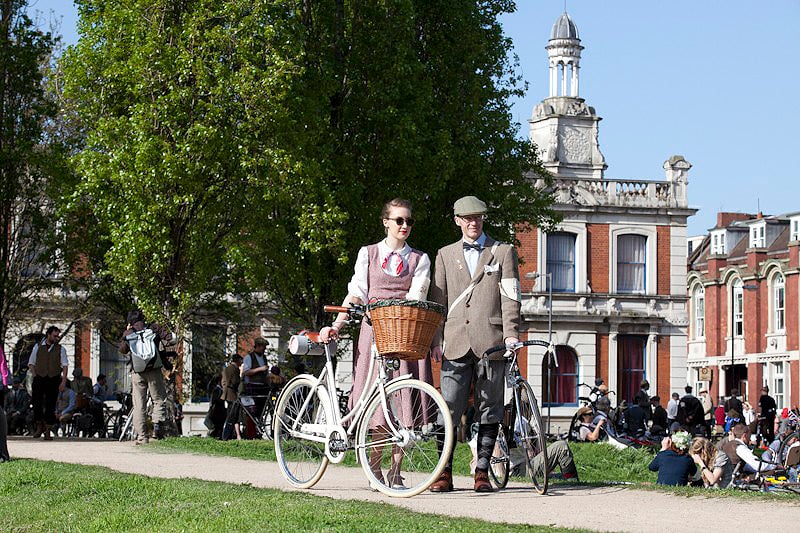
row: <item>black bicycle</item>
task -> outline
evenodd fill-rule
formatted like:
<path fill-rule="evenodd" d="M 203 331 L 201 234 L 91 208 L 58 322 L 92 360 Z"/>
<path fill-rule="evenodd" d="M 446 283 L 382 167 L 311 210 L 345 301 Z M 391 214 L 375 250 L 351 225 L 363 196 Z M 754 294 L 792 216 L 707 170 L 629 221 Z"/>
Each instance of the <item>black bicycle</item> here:
<path fill-rule="evenodd" d="M 505 488 L 510 472 L 510 447 L 522 448 L 526 470 L 539 494 L 545 494 L 548 486 L 548 465 L 546 443 L 546 436 L 537 400 L 530 385 L 521 374 L 517 360 L 517 352 L 521 347 L 536 345 L 545 347 L 551 351 L 552 347 L 547 341 L 529 340 L 516 343 L 510 346 L 500 345 L 488 349 L 483 356 L 485 360 L 490 354 L 506 350 L 505 357 L 509 363 L 507 378 L 513 392 L 513 400 L 504 422 L 500 424 L 495 452 L 490 460 L 489 474 L 497 488 Z"/>
<path fill-rule="evenodd" d="M 253 423 L 260 438 L 269 440 L 273 439 L 273 418 L 278 397 L 282 387 L 270 387 L 265 394 L 240 394 L 228 410 L 222 433 L 223 440 L 227 440 L 236 436 L 236 425 L 248 419 Z M 254 412 L 259 399 L 264 399 L 263 408 L 258 412 Z"/>

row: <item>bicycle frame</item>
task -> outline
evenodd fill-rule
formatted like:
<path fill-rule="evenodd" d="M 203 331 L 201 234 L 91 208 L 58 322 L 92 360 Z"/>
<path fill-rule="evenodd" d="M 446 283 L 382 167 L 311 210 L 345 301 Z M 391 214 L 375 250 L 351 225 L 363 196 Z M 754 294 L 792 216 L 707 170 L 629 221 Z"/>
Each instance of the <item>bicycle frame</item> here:
<path fill-rule="evenodd" d="M 362 419 L 365 408 L 376 395 L 380 396 L 383 412 L 391 435 L 396 435 L 399 431 L 392 421 L 387 406 L 385 389 L 389 384 L 410 378 L 411 374 L 405 374 L 387 381 L 388 376 L 385 365 L 381 364 L 384 360 L 373 347 L 366 382 L 370 384 L 356 401 L 354 407 L 344 417 L 340 413 L 334 378 L 334 372 L 331 354 L 335 349 L 335 343 L 326 343 L 324 347 L 327 362 L 318 376 L 307 374 L 295 377 L 292 381 L 301 378 L 309 379 L 314 383 L 300 410 L 306 410 L 321 387 L 326 393 L 319 398 L 326 403 L 333 421 L 323 424 L 303 424 L 299 431 L 296 426 L 287 428 L 292 436 L 325 444 L 325 452 L 331 462 L 338 463 L 343 459 L 345 450 L 350 448 L 355 433 L 361 424 L 369 422 Z M 349 439 L 333 452 L 330 448 L 331 436 L 335 431 Z M 391 442 L 392 436 L 385 440 L 372 442 L 369 446 L 378 446 Z M 374 379 L 376 363 L 378 367 L 378 379 Z M 351 422 L 346 431 L 342 425 L 347 422 Z M 289 382 L 284 389 L 289 390 Z"/>

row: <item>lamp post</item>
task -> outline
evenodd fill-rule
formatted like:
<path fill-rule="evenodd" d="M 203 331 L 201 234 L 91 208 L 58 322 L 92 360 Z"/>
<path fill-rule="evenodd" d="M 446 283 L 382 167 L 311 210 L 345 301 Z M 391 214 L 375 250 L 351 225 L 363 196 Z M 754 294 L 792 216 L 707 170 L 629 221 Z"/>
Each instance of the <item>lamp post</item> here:
<path fill-rule="evenodd" d="M 545 274 L 537 272 L 532 272 L 526 275 L 529 279 L 543 278 L 546 280 L 548 296 L 548 344 L 552 344 L 552 271 Z M 547 409 L 547 424 L 546 433 L 550 433 L 551 410 L 552 404 L 552 394 L 550 376 L 551 378 L 551 368 L 553 365 L 558 366 L 555 353 L 549 353 L 547 365 L 546 376 L 548 402 Z"/>
<path fill-rule="evenodd" d="M 736 301 L 735 286 L 731 284 L 731 302 L 730 306 L 731 312 L 731 342 L 730 381 L 729 393 L 734 386 L 735 348 L 736 327 L 735 329 L 735 313 Z M 742 290 L 742 308 L 744 308 L 744 290 L 757 290 L 759 285 L 746 285 L 744 284 L 741 286 Z M 742 319 L 742 337 L 744 337 L 744 322 Z M 742 318 L 744 314 L 742 310 Z"/>

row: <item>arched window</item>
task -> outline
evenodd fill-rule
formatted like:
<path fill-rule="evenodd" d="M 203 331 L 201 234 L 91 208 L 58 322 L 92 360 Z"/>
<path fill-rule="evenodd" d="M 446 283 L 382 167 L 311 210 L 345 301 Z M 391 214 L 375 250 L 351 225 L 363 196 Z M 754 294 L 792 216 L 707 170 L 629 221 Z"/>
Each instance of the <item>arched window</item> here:
<path fill-rule="evenodd" d="M 730 303 L 733 307 L 733 336 L 740 337 L 743 335 L 743 284 L 742 280 L 737 278 L 732 285 L 732 299 Z"/>
<path fill-rule="evenodd" d="M 552 288 L 553 292 L 575 292 L 575 253 L 576 235 L 572 233 L 560 232 L 548 233 L 546 239 L 547 247 L 546 254 L 547 269 L 547 273 L 552 274 Z"/>
<path fill-rule="evenodd" d="M 704 337 L 704 286 L 699 286 L 694 289 L 692 296 L 693 328 L 692 335 L 694 339 L 699 339 Z"/>
<path fill-rule="evenodd" d="M 772 279 L 772 286 L 773 332 L 781 332 L 785 330 L 785 281 L 783 275 L 778 272 Z"/>
<path fill-rule="evenodd" d="M 559 367 L 550 367 L 550 380 L 549 387 L 547 380 L 549 357 L 544 357 L 542 363 L 542 376 L 543 404 L 558 405 L 577 405 L 577 392 L 579 368 L 577 355 L 571 347 L 559 344 L 556 348 L 556 359 Z"/>
<path fill-rule="evenodd" d="M 617 292 L 622 293 L 640 294 L 645 292 L 646 254 L 647 236 L 632 234 L 619 235 L 617 242 Z"/>

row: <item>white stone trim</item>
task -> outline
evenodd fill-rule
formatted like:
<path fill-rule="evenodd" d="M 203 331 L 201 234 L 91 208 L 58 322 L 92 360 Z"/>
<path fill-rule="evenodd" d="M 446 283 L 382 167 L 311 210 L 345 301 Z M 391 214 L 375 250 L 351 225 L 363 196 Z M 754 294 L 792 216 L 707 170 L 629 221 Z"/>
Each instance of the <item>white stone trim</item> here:
<path fill-rule="evenodd" d="M 585 222 L 562 222 L 556 226 L 553 232 L 562 232 L 571 233 L 576 235 L 575 244 L 575 293 L 584 293 L 588 292 L 587 282 L 588 278 L 587 263 L 587 231 Z M 542 274 L 546 273 L 547 255 L 547 233 L 537 228 L 538 236 L 538 247 L 537 254 L 538 258 L 537 271 Z M 547 292 L 546 276 L 539 276 L 535 281 L 534 288 L 534 292 Z"/>

